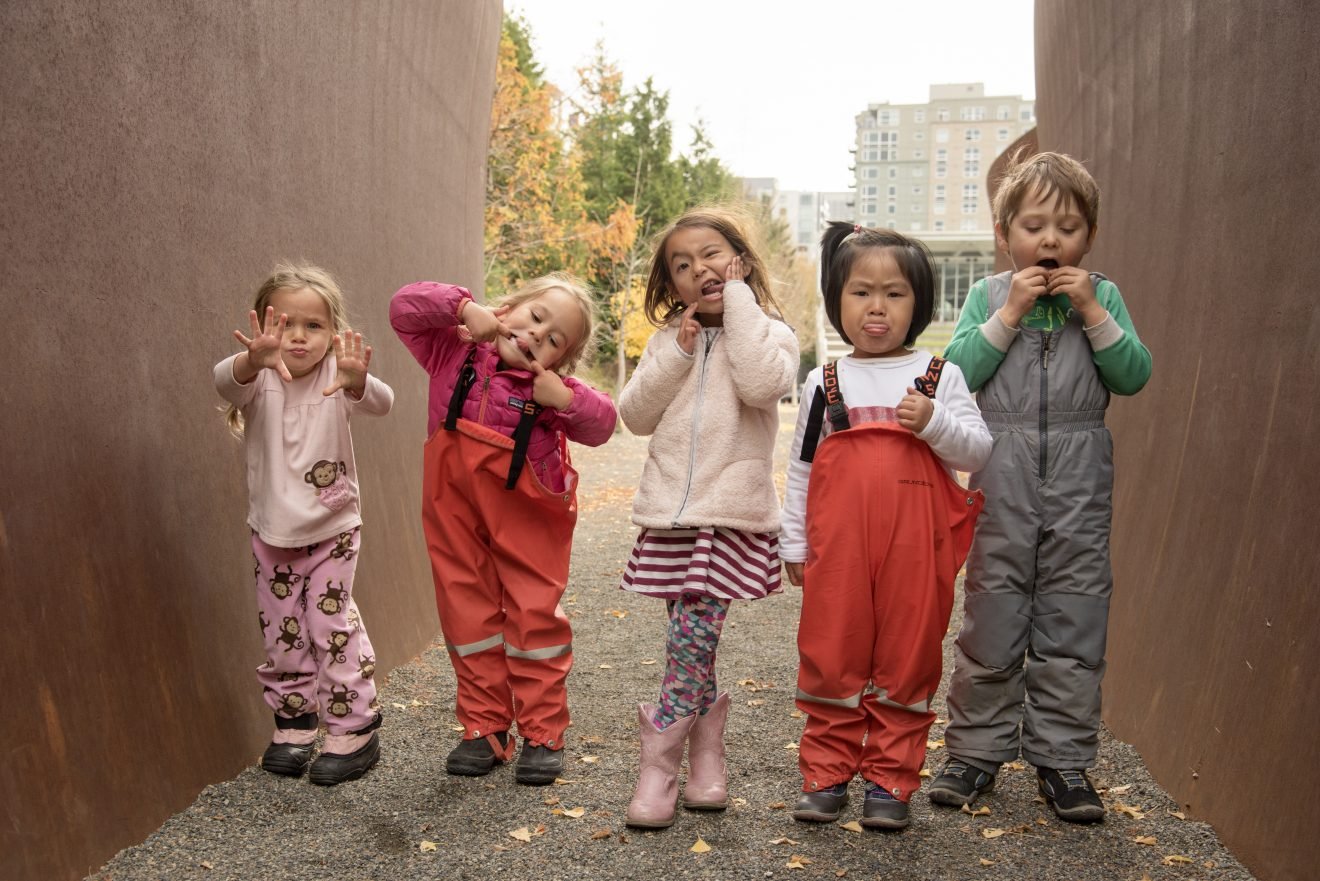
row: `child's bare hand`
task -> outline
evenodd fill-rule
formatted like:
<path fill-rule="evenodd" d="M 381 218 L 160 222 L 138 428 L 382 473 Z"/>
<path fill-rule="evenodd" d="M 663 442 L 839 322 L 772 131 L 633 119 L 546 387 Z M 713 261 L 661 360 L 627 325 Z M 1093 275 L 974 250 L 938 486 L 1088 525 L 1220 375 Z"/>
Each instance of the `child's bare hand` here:
<path fill-rule="evenodd" d="M 281 314 L 276 321 L 273 307 L 267 306 L 264 326 L 259 322 L 256 310 L 249 311 L 252 338 L 244 336 L 241 331 L 234 330 L 234 337 L 247 348 L 248 363 L 256 371 L 263 369 L 274 369 L 286 383 L 292 381 L 292 377 L 282 358 L 282 338 L 287 322 L 287 315 Z"/>
<path fill-rule="evenodd" d="M 785 573 L 793 586 L 801 587 L 803 583 L 804 564 L 799 562 L 791 562 L 785 561 L 784 564 Z"/>
<path fill-rule="evenodd" d="M 1012 275 L 1010 290 L 1006 301 L 999 311 L 1001 319 L 1007 326 L 1015 328 L 1034 306 L 1037 298 L 1047 293 L 1050 271 L 1040 266 L 1030 266 Z"/>
<path fill-rule="evenodd" d="M 692 355 L 695 350 L 695 341 L 700 331 L 700 325 L 695 316 L 698 305 L 696 301 L 684 311 L 681 320 L 677 340 L 679 346 L 687 355 Z"/>
<path fill-rule="evenodd" d="M 365 391 L 366 381 L 372 350 L 369 345 L 364 345 L 362 334 L 353 332 L 346 327 L 343 335 L 336 334 L 333 338 L 333 347 L 336 359 L 336 375 L 330 386 L 323 390 L 323 396 L 329 396 L 342 389 L 356 399 L 360 399 Z"/>
<path fill-rule="evenodd" d="M 567 387 L 558 374 L 545 368 L 533 359 L 528 359 L 534 375 L 533 386 L 533 400 L 544 407 L 549 407 L 559 410 L 565 409 L 572 404 L 573 396 L 572 390 Z"/>
<path fill-rule="evenodd" d="M 735 255 L 726 270 L 725 277 L 725 282 L 735 281 L 740 282 L 744 280 L 744 267 L 741 259 L 741 255 Z"/>
<path fill-rule="evenodd" d="M 492 342 L 498 337 L 511 337 L 512 333 L 502 320 L 509 310 L 508 306 L 502 306 L 492 310 L 470 299 L 462 310 L 461 323 L 466 326 L 473 340 L 479 342 Z"/>
<path fill-rule="evenodd" d="M 908 387 L 905 395 L 897 407 L 898 423 L 915 434 L 921 432 L 929 423 L 934 411 L 933 401 L 924 395 L 920 394 L 912 387 Z"/>
<path fill-rule="evenodd" d="M 1048 282 L 1051 293 L 1063 293 L 1067 295 L 1073 309 L 1081 315 L 1086 326 L 1094 326 L 1104 320 L 1106 312 L 1098 303 L 1093 282 L 1089 272 L 1076 266 L 1067 266 L 1050 271 Z"/>

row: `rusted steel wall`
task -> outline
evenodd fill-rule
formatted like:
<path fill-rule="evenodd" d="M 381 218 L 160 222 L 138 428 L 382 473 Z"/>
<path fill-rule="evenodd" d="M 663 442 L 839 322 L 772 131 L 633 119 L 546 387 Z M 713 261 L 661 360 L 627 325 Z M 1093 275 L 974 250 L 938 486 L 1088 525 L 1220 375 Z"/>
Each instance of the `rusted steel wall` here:
<path fill-rule="evenodd" d="M 1116 584 L 1110 633 L 1104 716 L 1117 735 L 1137 745 L 1157 777 L 1195 816 L 1211 821 L 1234 852 L 1263 880 L 1316 878 L 1320 808 L 1316 742 L 1320 713 L 1314 681 L 1320 658 L 1320 549 L 1313 510 L 1320 491 L 1315 453 L 1320 443 L 1320 314 L 1314 302 L 1320 252 L 1315 246 L 1320 190 L 1320 73 L 1314 50 L 1320 38 L 1320 6 L 1309 3 L 1174 2 L 1038 3 L 1035 35 L 1040 146 L 1083 158 L 1104 189 L 1097 244 L 1087 263 L 1116 280 L 1154 357 L 1154 379 L 1139 396 L 1112 405 L 1117 477 L 1113 538 Z"/>
<path fill-rule="evenodd" d="M 5 761 L 0 762 L 0 878 L 79 878 L 124 846 L 139 841 L 210 782 L 229 778 L 258 757 L 272 725 L 253 674 L 263 656 L 255 617 L 242 452 L 222 426 L 210 367 L 231 352 L 257 286 L 277 259 L 302 258 L 329 267 L 347 288 L 355 324 L 376 348 L 373 368 L 398 393 L 393 415 L 354 423 L 366 518 L 357 594 L 384 671 L 416 655 L 438 630 L 419 518 L 420 449 L 425 430 L 424 378 L 387 326 L 387 298 L 401 284 L 424 277 L 480 285 L 484 167 L 501 13 L 500 0 L 214 4 L 201 0 L 30 0 L 0 4 L 0 156 L 0 271 L 4 403 L 0 441 L 0 597 L 7 621 Z"/>

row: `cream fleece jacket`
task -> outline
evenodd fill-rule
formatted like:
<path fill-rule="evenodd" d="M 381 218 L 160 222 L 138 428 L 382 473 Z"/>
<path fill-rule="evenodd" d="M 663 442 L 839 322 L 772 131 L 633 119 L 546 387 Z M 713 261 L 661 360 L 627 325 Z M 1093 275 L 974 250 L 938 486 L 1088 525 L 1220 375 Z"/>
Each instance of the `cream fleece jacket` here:
<path fill-rule="evenodd" d="M 779 503 L 773 482 L 773 451 L 779 424 L 778 400 L 790 391 L 798 370 L 799 354 L 795 335 L 785 323 L 765 315 L 747 284 L 729 281 L 724 288 L 724 328 L 704 330 L 690 356 L 677 346 L 677 323 L 654 333 L 640 362 L 619 399 L 619 414 L 632 433 L 652 436 L 640 486 L 634 500 L 633 523 L 650 528 L 718 526 L 755 532 L 777 532 L 780 524 Z"/>

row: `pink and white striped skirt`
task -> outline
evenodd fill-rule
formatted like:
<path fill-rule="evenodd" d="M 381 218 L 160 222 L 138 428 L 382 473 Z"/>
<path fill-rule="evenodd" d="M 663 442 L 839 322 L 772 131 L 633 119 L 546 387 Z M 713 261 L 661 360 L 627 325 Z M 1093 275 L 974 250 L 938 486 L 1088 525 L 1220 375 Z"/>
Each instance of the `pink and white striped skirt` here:
<path fill-rule="evenodd" d="M 782 590 L 777 534 L 748 532 L 720 527 L 702 527 L 665 530 L 642 528 L 624 570 L 621 587 L 626 590 L 672 600 L 684 594 L 700 594 L 722 599 L 758 599 Z"/>

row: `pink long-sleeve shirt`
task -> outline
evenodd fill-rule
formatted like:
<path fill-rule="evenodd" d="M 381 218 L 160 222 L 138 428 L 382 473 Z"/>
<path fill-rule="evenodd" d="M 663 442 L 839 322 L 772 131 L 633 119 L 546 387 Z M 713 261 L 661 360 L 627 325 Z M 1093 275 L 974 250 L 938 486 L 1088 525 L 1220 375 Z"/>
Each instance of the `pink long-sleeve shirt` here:
<path fill-rule="evenodd" d="M 433 282 L 419 282 L 402 287 L 390 301 L 390 322 L 400 339 L 430 376 L 427 437 L 441 427 L 464 361 L 475 346 L 459 339 L 457 315 L 463 301 L 472 297 L 464 287 Z M 562 410 L 546 407 L 539 415 L 532 430 L 527 453 L 528 464 L 546 489 L 561 491 L 565 488 L 564 463 L 560 450 L 559 435 L 590 447 L 604 444 L 613 434 L 618 414 L 610 397 L 569 375 L 562 380 L 572 393 L 572 402 Z M 477 377 L 463 404 L 461 416 L 511 437 L 518 423 L 524 402 L 531 399 L 534 376 L 530 371 L 502 367 L 494 344 L 476 343 L 474 365 Z"/>

